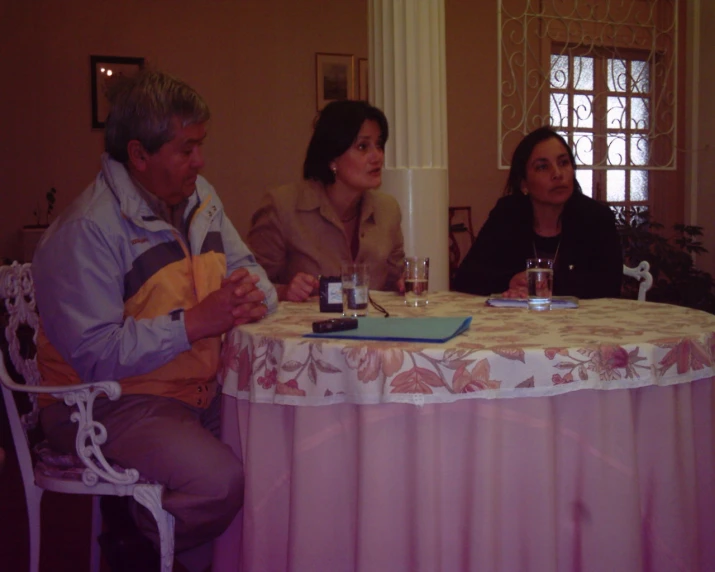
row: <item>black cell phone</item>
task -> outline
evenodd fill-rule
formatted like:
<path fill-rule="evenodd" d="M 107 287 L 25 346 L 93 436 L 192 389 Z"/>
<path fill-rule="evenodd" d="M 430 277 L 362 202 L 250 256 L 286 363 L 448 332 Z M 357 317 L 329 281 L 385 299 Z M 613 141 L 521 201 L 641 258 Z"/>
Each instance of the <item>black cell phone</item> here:
<path fill-rule="evenodd" d="M 357 318 L 349 318 L 336 318 L 317 321 L 313 322 L 312 327 L 314 333 L 325 333 L 357 329 L 358 325 L 358 321 Z"/>

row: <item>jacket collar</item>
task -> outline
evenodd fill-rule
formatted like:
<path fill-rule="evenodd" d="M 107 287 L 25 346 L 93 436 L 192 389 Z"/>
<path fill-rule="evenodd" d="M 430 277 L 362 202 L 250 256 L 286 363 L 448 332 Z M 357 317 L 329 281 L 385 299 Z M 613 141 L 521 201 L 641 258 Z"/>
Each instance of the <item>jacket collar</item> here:
<path fill-rule="evenodd" d="M 117 199 L 122 213 L 137 224 L 145 227 L 149 224 L 155 224 L 158 220 L 162 224 L 169 224 L 161 220 L 144 198 L 124 165 L 113 159 L 105 152 L 101 156 L 102 165 L 101 176 Z M 200 176 L 197 180 L 197 190 L 188 198 L 185 212 L 190 213 L 201 202 L 207 197 L 208 193 L 205 189 L 201 189 L 200 181 L 204 179 Z"/>
<path fill-rule="evenodd" d="M 323 184 L 318 181 L 310 180 L 302 182 L 296 203 L 296 209 L 300 211 L 308 211 L 319 210 L 321 215 L 328 220 L 336 224 L 340 222 L 327 197 Z M 376 199 L 375 190 L 368 190 L 363 194 L 360 221 L 363 222 L 374 222 Z"/>

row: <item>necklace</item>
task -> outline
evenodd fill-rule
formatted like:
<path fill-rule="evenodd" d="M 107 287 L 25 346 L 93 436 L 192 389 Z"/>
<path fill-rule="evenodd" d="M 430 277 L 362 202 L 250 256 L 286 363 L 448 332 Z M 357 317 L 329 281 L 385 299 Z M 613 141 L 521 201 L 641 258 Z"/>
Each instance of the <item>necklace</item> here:
<path fill-rule="evenodd" d="M 557 244 L 556 250 L 553 257 L 553 266 L 555 266 L 560 246 L 561 241 L 561 237 L 559 237 L 559 240 Z M 535 258 L 539 258 L 535 244 L 535 242 L 533 238 L 532 239 L 532 244 L 534 255 Z"/>

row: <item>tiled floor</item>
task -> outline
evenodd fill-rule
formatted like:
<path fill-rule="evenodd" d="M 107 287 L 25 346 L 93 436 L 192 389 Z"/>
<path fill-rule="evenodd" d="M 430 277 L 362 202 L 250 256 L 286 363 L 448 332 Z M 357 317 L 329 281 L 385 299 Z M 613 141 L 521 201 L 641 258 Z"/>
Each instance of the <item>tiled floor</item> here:
<path fill-rule="evenodd" d="M 42 515 L 40 572 L 84 572 L 89 570 L 89 542 L 91 501 L 89 497 L 46 492 L 43 497 L 42 506 Z M 6 458 L 4 467 L 0 473 L 0 569 L 4 572 L 27 572 L 29 565 L 29 540 L 24 491 L 18 465 L 11 444 L 3 409 L 0 413 L 0 447 L 5 448 Z"/>

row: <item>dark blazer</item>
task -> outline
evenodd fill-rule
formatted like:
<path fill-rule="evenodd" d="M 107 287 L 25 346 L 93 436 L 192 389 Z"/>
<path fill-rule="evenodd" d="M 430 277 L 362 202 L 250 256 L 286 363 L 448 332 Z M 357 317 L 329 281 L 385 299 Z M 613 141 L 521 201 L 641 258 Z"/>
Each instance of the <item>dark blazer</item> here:
<path fill-rule="evenodd" d="M 563 210 L 561 240 L 554 268 L 554 295 L 569 295 L 583 298 L 620 297 L 622 274 L 622 251 L 613 213 L 609 207 L 581 194 L 574 193 L 566 203 Z M 455 290 L 486 296 L 507 291 L 511 277 L 525 270 L 525 260 L 534 256 L 533 243 L 533 211 L 530 199 L 523 195 L 509 195 L 499 199 L 479 233 L 475 242 L 458 269 L 455 281 Z"/>

